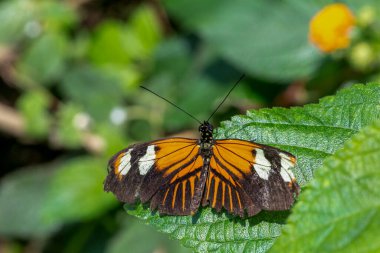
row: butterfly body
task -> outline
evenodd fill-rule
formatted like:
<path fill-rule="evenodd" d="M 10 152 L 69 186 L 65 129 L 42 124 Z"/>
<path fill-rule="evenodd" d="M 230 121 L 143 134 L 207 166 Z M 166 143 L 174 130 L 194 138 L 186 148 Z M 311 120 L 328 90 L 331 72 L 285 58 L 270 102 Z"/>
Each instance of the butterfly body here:
<path fill-rule="evenodd" d="M 158 210 L 159 214 L 178 215 L 191 215 L 197 212 L 199 207 L 209 205 L 219 213 L 223 208 L 228 213 L 242 217 L 255 215 L 262 210 L 284 210 L 289 209 L 299 191 L 299 187 L 290 168 L 294 166 L 296 161 L 295 157 L 289 153 L 276 148 L 248 141 L 236 139 L 226 139 L 218 140 L 213 138 L 213 126 L 206 121 L 199 126 L 200 139 L 176 138 L 168 138 L 130 146 L 113 156 L 109 163 L 109 172 L 105 182 L 104 190 L 113 192 L 120 201 L 132 204 L 139 200 L 143 203 L 150 202 L 151 210 Z"/>

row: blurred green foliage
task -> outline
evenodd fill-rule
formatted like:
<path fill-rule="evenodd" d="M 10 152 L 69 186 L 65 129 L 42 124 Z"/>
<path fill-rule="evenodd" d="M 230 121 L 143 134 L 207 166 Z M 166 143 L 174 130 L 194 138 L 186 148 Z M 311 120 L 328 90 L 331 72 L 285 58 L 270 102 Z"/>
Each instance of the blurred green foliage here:
<path fill-rule="evenodd" d="M 216 123 L 236 114 L 244 114 L 247 109 L 262 107 L 302 105 L 331 94 L 343 87 L 358 82 L 380 81 L 380 37 L 379 0 L 345 0 L 357 18 L 357 24 L 352 33 L 352 39 L 350 48 L 327 55 L 320 52 L 308 41 L 308 22 L 315 12 L 333 0 L 306 1 L 296 0 L 272 1 L 219 0 L 203 1 L 166 0 L 162 1 L 113 1 L 1 0 L 0 5 L 0 138 L 2 154 L 0 188 L 0 252 L 22 252 L 32 248 L 35 252 L 117 252 L 130 250 L 134 252 L 184 252 L 188 250 L 125 213 L 114 197 L 102 191 L 108 159 L 111 155 L 132 143 L 170 135 L 192 136 L 196 134 L 196 125 L 193 120 L 163 101 L 139 89 L 139 85 L 143 84 L 190 112 L 199 119 L 206 119 L 229 88 L 243 72 L 247 75 L 213 119 Z M 312 179 L 316 168 L 351 136 L 378 116 L 378 103 L 365 108 L 367 102 L 378 99 L 380 91 L 376 90 L 362 96 L 354 96 L 338 101 L 348 110 L 340 113 L 355 118 L 335 122 L 340 110 L 310 106 L 305 109 L 291 109 L 294 114 L 291 123 L 310 123 L 313 127 L 298 130 L 290 126 L 283 128 L 276 125 L 289 123 L 280 109 L 256 112 L 252 110 L 245 117 L 234 117 L 232 121 L 224 123 L 217 136 L 237 136 L 276 145 L 297 154 L 300 162 L 296 170 L 297 177 L 303 186 Z M 301 137 L 316 144 L 315 150 L 296 151 L 295 146 Z M 348 123 L 342 127 L 317 132 L 317 122 L 329 124 Z M 200 234 L 196 240 L 185 242 L 186 246 L 207 250 Z M 257 124 L 269 118 L 272 130 Z M 261 214 L 255 218 L 259 222 L 269 216 L 278 214 Z M 274 224 L 273 230 L 278 236 L 282 226 Z M 283 224 L 288 214 L 279 214 Z M 267 249 L 269 244 L 263 244 L 256 249 Z M 215 216 L 207 208 L 204 215 Z M 168 231 L 163 224 L 159 230 Z M 172 236 L 181 239 L 181 233 Z M 324 100 L 328 105 L 330 97 Z"/>

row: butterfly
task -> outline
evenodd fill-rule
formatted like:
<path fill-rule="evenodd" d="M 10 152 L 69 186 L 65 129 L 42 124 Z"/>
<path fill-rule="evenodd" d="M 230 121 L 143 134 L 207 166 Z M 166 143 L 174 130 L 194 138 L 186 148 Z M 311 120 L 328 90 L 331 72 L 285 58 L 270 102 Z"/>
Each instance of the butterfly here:
<path fill-rule="evenodd" d="M 110 160 L 108 166 L 108 174 L 104 184 L 104 190 L 113 192 L 119 201 L 134 205 L 139 200 L 143 203 L 150 203 L 151 210 L 158 210 L 159 214 L 174 215 L 192 215 L 196 213 L 200 206 L 209 206 L 218 212 L 224 210 L 231 215 L 243 217 L 253 216 L 263 210 L 286 210 L 290 208 L 299 192 L 300 188 L 291 169 L 296 164 L 296 158 L 288 152 L 272 147 L 250 141 L 238 139 L 213 139 L 213 126 L 206 120 L 199 125 L 200 139 L 193 139 L 176 137 L 156 140 L 149 142 L 132 145 L 114 155 Z"/>

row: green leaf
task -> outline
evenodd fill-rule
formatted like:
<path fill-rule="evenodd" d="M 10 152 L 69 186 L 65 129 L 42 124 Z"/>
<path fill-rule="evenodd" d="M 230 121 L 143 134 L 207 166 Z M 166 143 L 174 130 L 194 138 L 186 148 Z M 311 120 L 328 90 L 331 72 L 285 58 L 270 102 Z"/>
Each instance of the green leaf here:
<path fill-rule="evenodd" d="M 19 109 L 24 119 L 27 133 L 36 138 L 43 138 L 48 134 L 51 121 L 51 119 L 48 113 L 48 107 L 50 102 L 47 94 L 43 92 L 38 90 L 34 90 L 23 94 L 17 102 L 17 106 Z"/>
<path fill-rule="evenodd" d="M 54 1 L 36 1 L 14 0 L 9 0 L 0 2 L 0 43 L 8 43 L 13 47 L 23 39 L 34 38 L 45 32 L 58 32 L 56 33 L 66 32 L 63 30 L 77 23 L 78 18 L 74 6 L 69 5 L 66 3 Z"/>
<path fill-rule="evenodd" d="M 51 179 L 55 171 L 44 168 L 30 168 L 26 169 L 23 169 L 2 178 L 0 186 L 0 234 L 2 235 L 24 237 L 24 238 L 45 236 L 57 229 L 58 224 L 54 222 L 46 220 L 43 216 L 41 210 L 45 203 L 45 200 Z"/>
<path fill-rule="evenodd" d="M 17 0 L 12 1 L 2 1 L 0 4 L 0 43 L 7 43 L 11 44 L 16 42 L 25 36 L 25 32 L 26 24 L 32 20 L 36 12 L 37 7 L 35 3 L 31 1 Z M 22 15 L 19 14 L 22 13 Z"/>
<path fill-rule="evenodd" d="M 74 104 L 68 103 L 66 104 L 62 104 L 59 109 L 57 113 L 57 125 L 58 127 L 56 133 L 56 137 L 59 141 L 60 144 L 66 147 L 71 148 L 79 148 L 82 140 L 82 134 L 86 131 L 82 131 L 88 129 L 89 122 L 90 120 L 88 115 L 83 113 L 80 108 Z"/>
<path fill-rule="evenodd" d="M 125 252 L 127 248 L 129 252 L 140 253 L 151 252 L 186 253 L 191 251 L 179 245 L 177 241 L 170 240 L 164 235 L 154 230 L 153 228 L 142 225 L 140 221 L 138 221 L 134 218 L 128 217 L 124 222 L 122 230 L 114 237 L 112 239 L 106 251 L 108 253 L 114 253 Z M 150 238 L 143 243 L 141 243 L 141 238 L 142 234 L 146 238 Z"/>
<path fill-rule="evenodd" d="M 18 68 L 21 73 L 32 79 L 36 83 L 41 83 L 47 85 L 51 84 L 52 81 L 58 80 L 64 71 L 66 66 L 65 63 L 67 55 L 68 43 L 66 37 L 60 34 L 51 34 L 46 34 L 35 40 L 22 56 L 21 60 L 18 64 Z"/>
<path fill-rule="evenodd" d="M 78 13 L 75 5 L 71 5 L 64 2 L 54 1 L 49 0 L 49 1 L 40 2 L 38 5 L 39 9 L 38 16 L 46 24 L 44 28 L 45 28 L 47 32 L 52 32 L 65 33 L 67 29 L 71 28 L 78 23 L 79 19 Z"/>
<path fill-rule="evenodd" d="M 146 6 L 142 6 L 132 15 L 128 23 L 121 23 L 114 21 L 107 21 L 98 26 L 95 31 L 94 36 L 89 49 L 89 55 L 92 61 L 98 65 L 118 65 L 123 67 L 127 64 L 131 64 L 134 61 L 139 61 L 151 58 L 150 57 L 161 38 L 161 33 L 157 18 L 156 18 L 153 10 Z"/>
<path fill-rule="evenodd" d="M 372 84 L 364 85 L 360 84 L 352 87 L 341 90 L 334 96 L 323 97 L 318 104 L 312 104 L 301 107 L 295 107 L 290 109 L 280 108 L 254 110 L 248 111 L 246 116 L 239 116 L 233 117 L 231 121 L 223 122 L 221 127 L 217 132 L 217 137 L 222 138 L 237 138 L 254 141 L 273 146 L 289 151 L 297 157 L 297 165 L 293 171 L 295 172 L 298 182 L 302 185 L 312 179 L 314 170 L 320 166 L 325 158 L 333 153 L 342 146 L 344 142 L 363 127 L 369 124 L 376 119 L 380 118 L 380 84 Z"/>
<path fill-rule="evenodd" d="M 233 72 L 225 71 L 226 79 L 231 79 L 231 75 L 234 81 L 224 82 L 210 78 L 211 69 L 206 69 L 202 72 L 198 71 L 216 59 L 213 53 L 196 53 L 195 55 L 190 52 L 189 43 L 182 39 L 174 38 L 162 42 L 156 52 L 156 63 L 155 74 L 153 78 L 149 80 L 149 87 L 164 97 L 170 97 L 173 102 L 180 107 L 190 111 L 190 113 L 199 119 L 207 119 L 209 116 L 213 107 L 217 106 L 217 102 L 220 102 L 220 97 L 224 96 L 229 85 L 234 82 L 240 73 L 236 74 Z M 195 121 L 185 114 L 164 102 L 155 99 L 151 100 L 151 94 L 148 94 L 142 97 L 140 103 L 145 105 L 149 104 L 160 114 L 165 111 L 164 117 L 161 117 L 159 125 L 163 125 L 169 132 L 173 132 L 181 130 Z"/>
<path fill-rule="evenodd" d="M 19 170 L 2 178 L 0 186 L 0 235 L 15 236 L 27 238 L 41 237 L 45 237 L 58 229 L 64 224 L 70 222 L 92 219 L 99 216 L 116 204 L 116 200 L 110 194 L 106 194 L 103 190 L 102 184 L 106 173 L 106 160 L 92 157 L 83 157 L 62 162 L 58 162 L 46 165 L 36 168 L 31 167 L 26 169 Z"/>
<path fill-rule="evenodd" d="M 126 41 L 128 44 L 127 48 L 130 54 L 135 56 L 136 59 L 150 57 L 157 45 L 161 39 L 162 35 L 161 27 L 159 24 L 160 22 L 154 9 L 148 5 L 143 5 L 137 9 L 135 13 L 131 16 L 130 27 L 126 32 Z M 130 47 L 130 43 L 135 41 L 134 47 Z"/>
<path fill-rule="evenodd" d="M 60 87 L 66 98 L 77 104 L 92 116 L 95 120 L 102 121 L 108 120 L 111 110 L 121 102 L 123 94 L 119 80 L 109 75 L 100 69 L 86 65 L 82 66 L 80 65 L 72 68 L 63 79 L 63 83 Z"/>
<path fill-rule="evenodd" d="M 83 157 L 71 160 L 62 164 L 52 179 L 49 188 L 44 207 L 42 211 L 45 219 L 51 222 L 75 221 L 93 218 L 101 214 L 115 204 L 115 199 L 103 192 L 102 183 L 106 174 L 106 162 L 102 159 L 98 159 L 91 157 Z"/>
<path fill-rule="evenodd" d="M 126 138 L 124 131 L 124 129 L 114 125 L 108 124 L 98 124 L 96 127 L 96 133 L 102 137 L 106 142 L 104 153 L 104 156 L 108 156 L 109 157 L 113 155 L 118 151 L 124 148 L 126 143 L 127 143 L 131 141 Z"/>
<path fill-rule="evenodd" d="M 297 1 L 293 0 L 277 1 L 249 1 L 241 0 L 237 1 L 217 0 L 208 1 L 196 0 L 191 2 L 184 0 L 166 0 L 165 2 L 170 13 L 193 32 L 199 34 L 212 49 L 217 51 L 220 56 L 250 74 L 270 80 L 283 81 L 309 77 L 312 72 L 318 67 L 322 56 L 308 41 L 308 23 L 315 10 L 312 1 Z"/>
<path fill-rule="evenodd" d="M 380 172 L 379 168 L 380 160 L 380 120 L 376 120 L 375 123 L 364 129 L 345 144 L 343 148 L 324 161 L 323 165 L 317 172 L 314 179 L 302 195 L 288 220 L 289 224 L 285 226 L 283 234 L 274 245 L 270 252 L 380 252 L 380 244 L 378 237 L 380 233 Z"/>
<path fill-rule="evenodd" d="M 200 211 L 194 216 L 164 216 L 160 217 L 157 213 L 153 214 L 150 210 L 139 205 L 134 210 L 127 206 L 127 212 L 144 220 L 149 224 L 154 226 L 159 231 L 169 234 L 171 238 L 178 239 L 186 247 L 192 248 L 195 252 L 213 252 L 217 251 L 232 252 L 241 252 L 245 250 L 249 252 L 258 252 L 267 250 L 272 244 L 275 238 L 280 235 L 282 225 L 285 222 L 288 212 L 263 212 L 249 219 L 241 219 L 228 216 L 223 213 L 217 214 L 207 208 Z"/>
<path fill-rule="evenodd" d="M 323 98 L 319 103 L 288 109 L 281 108 L 254 110 L 248 112 L 246 116 L 234 116 L 231 121 L 223 123 L 216 133 L 217 138 L 239 138 L 279 147 L 296 155 L 298 163 L 294 170 L 297 179 L 302 187 L 313 178 L 314 170 L 320 166 L 325 158 L 341 148 L 344 142 L 356 133 L 363 127 L 369 124 L 376 119 L 380 119 L 380 85 L 376 84 L 362 85 L 360 84 L 340 91 L 334 96 Z M 278 212 L 262 212 L 258 215 L 247 219 L 231 218 L 224 213 L 216 214 L 206 207 L 193 217 L 160 216 L 156 213 L 152 213 L 149 209 L 139 205 L 135 208 L 128 207 L 129 213 L 142 219 L 147 223 L 155 226 L 157 230 L 167 233 L 172 237 L 181 241 L 185 246 L 190 247 L 199 252 L 213 251 L 240 252 L 244 250 L 248 252 L 263 252 L 270 248 L 276 238 L 280 235 L 282 227 L 290 211 Z"/>
<path fill-rule="evenodd" d="M 131 57 L 127 52 L 127 46 L 123 39 L 124 33 L 124 28 L 121 24 L 114 21 L 107 21 L 98 26 L 94 32 L 94 37 L 91 41 L 92 44 L 90 45 L 89 52 L 90 59 L 95 63 L 100 65 L 103 64 L 117 64 L 121 65 L 130 63 Z M 104 52 L 104 48 L 108 48 L 106 52 Z"/>

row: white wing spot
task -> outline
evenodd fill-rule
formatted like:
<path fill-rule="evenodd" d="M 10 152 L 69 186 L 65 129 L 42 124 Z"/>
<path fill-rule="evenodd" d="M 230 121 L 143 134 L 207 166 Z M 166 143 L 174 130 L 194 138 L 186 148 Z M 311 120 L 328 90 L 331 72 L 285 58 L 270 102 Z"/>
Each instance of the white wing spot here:
<path fill-rule="evenodd" d="M 281 169 L 280 173 L 282 177 L 285 182 L 289 182 L 293 180 L 291 179 L 295 179 L 295 177 L 293 173 L 289 168 L 293 167 L 294 165 L 294 164 L 289 158 L 286 154 L 282 153 L 280 153 L 281 161 Z"/>
<path fill-rule="evenodd" d="M 126 175 L 128 173 L 131 168 L 130 159 L 131 161 L 131 153 L 132 149 L 129 149 L 120 160 L 120 163 L 117 169 L 120 175 Z"/>
<path fill-rule="evenodd" d="M 291 182 L 291 180 L 290 173 L 288 173 L 289 171 L 282 167 L 280 173 L 280 174 L 282 178 L 285 182 Z"/>
<path fill-rule="evenodd" d="M 257 173 L 258 173 L 259 177 L 263 179 L 268 180 L 270 171 L 271 169 L 271 163 L 266 159 L 264 155 L 264 151 L 261 149 L 254 149 L 256 150 L 256 154 L 254 168 Z"/>
<path fill-rule="evenodd" d="M 153 145 L 151 145 L 147 147 L 146 154 L 142 157 L 140 159 L 138 163 L 138 166 L 140 175 L 146 175 L 147 173 L 153 165 L 154 165 L 156 156 L 155 153 L 155 146 Z"/>

